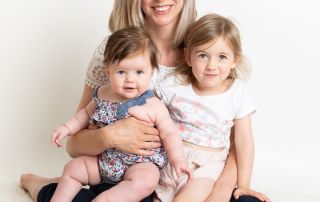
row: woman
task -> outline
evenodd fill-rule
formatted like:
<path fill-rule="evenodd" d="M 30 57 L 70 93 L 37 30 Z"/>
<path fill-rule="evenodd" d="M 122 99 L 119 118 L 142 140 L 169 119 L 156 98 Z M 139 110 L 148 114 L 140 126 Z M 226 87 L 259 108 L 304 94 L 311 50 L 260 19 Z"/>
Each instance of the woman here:
<path fill-rule="evenodd" d="M 132 25 L 143 27 L 147 29 L 159 52 L 158 58 L 160 69 L 158 74 L 155 78 L 160 83 L 161 77 L 172 70 L 183 57 L 183 50 L 182 43 L 185 31 L 189 25 L 196 20 L 195 0 L 115 0 L 114 5 L 109 21 L 109 28 L 111 32 Z M 107 149 L 114 148 L 120 151 L 133 153 L 141 155 L 149 155 L 153 153 L 147 149 L 156 148 L 160 146 L 158 132 L 156 129 L 147 126 L 133 118 L 128 118 L 106 127 L 94 130 L 83 130 L 74 136 L 68 138 L 67 145 L 67 151 L 71 157 L 75 157 L 83 155 L 98 155 Z M 229 156 L 227 160 L 225 168 L 208 198 L 207 201 L 229 201 L 236 183 L 236 175 L 237 171 L 234 147 L 231 147 Z M 103 49 L 105 46 L 106 38 L 95 52 L 88 70 L 86 82 L 78 108 L 79 110 L 89 103 L 92 97 L 93 88 L 105 84 L 106 80 L 103 76 Z M 50 201 L 59 178 L 44 178 L 31 174 L 27 174 L 21 176 L 21 184 L 29 193 L 34 201 Z M 82 189 L 73 201 L 91 201 L 96 195 L 113 185 L 103 184 L 102 185 L 91 187 L 90 190 Z M 152 201 L 151 196 L 144 201 Z M 248 200 L 258 201 L 251 197 Z M 240 199 L 246 201 L 247 196 Z"/>

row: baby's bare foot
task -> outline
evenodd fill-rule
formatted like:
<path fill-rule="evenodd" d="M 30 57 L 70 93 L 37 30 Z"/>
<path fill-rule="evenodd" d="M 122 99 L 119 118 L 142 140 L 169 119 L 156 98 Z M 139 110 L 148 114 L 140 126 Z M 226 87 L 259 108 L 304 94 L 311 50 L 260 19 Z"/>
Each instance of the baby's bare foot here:
<path fill-rule="evenodd" d="M 20 178 L 20 183 L 21 187 L 25 189 L 29 194 L 34 201 L 37 201 L 37 196 L 41 188 L 46 185 L 50 183 L 58 183 L 59 179 L 59 177 L 55 178 L 47 178 L 35 175 L 36 174 L 27 173 L 29 174 L 22 174 Z"/>

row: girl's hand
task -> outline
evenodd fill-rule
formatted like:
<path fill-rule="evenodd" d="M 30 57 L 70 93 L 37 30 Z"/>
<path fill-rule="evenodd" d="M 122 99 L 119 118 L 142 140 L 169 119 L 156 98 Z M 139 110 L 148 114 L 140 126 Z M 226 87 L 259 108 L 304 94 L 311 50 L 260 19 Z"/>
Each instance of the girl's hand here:
<path fill-rule="evenodd" d="M 252 196 L 258 198 L 260 201 L 271 202 L 271 201 L 267 196 L 262 193 L 256 191 L 249 188 L 240 188 L 242 187 L 235 189 L 234 195 L 235 199 L 239 199 L 239 197 L 243 195 Z"/>
<path fill-rule="evenodd" d="M 146 122 L 140 121 L 132 117 L 124 119 L 120 120 L 109 126 L 107 130 L 112 131 L 112 136 L 105 141 L 111 141 L 112 146 L 116 149 L 123 152 L 131 153 L 139 155 L 151 155 L 155 152 L 150 150 L 161 146 L 159 134 L 158 130 L 152 126 L 148 125 Z"/>
<path fill-rule="evenodd" d="M 61 144 L 62 139 L 68 135 L 69 135 L 70 132 L 69 132 L 68 128 L 64 126 L 61 126 L 56 129 L 55 130 L 52 135 L 51 142 L 52 144 L 57 146 L 58 147 L 62 147 L 62 142 Z"/>

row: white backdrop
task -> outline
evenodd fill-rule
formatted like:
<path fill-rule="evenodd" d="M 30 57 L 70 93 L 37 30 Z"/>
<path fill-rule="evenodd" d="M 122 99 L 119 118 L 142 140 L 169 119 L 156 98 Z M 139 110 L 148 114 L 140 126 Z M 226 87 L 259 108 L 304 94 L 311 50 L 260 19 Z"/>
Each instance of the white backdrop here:
<path fill-rule="evenodd" d="M 0 182 L 18 181 L 20 173 L 33 172 L 46 176 L 55 176 L 60 174 L 64 164 L 68 157 L 64 150 L 57 149 L 50 145 L 49 138 L 53 129 L 72 115 L 80 98 L 87 66 L 94 50 L 98 44 L 108 32 L 107 23 L 113 1 L 101 0 L 54 0 L 0 0 L 0 91 L 1 95 L 0 116 L 1 131 L 0 152 L 1 168 Z M 256 157 L 253 178 L 253 186 L 266 193 L 275 201 L 311 201 L 316 199 L 317 184 L 320 180 L 319 169 L 319 159 L 320 149 L 316 147 L 320 139 L 318 125 L 320 110 L 320 93 L 315 86 L 320 86 L 319 77 L 320 17 L 318 0 L 293 1 L 285 0 L 281 1 L 273 0 L 266 1 L 246 0 L 241 1 L 231 0 L 218 1 L 212 0 L 197 0 L 198 16 L 214 12 L 232 18 L 239 27 L 242 35 L 244 52 L 249 58 L 253 67 L 252 78 L 250 84 L 259 110 L 254 117 L 254 132 L 256 144 Z"/>

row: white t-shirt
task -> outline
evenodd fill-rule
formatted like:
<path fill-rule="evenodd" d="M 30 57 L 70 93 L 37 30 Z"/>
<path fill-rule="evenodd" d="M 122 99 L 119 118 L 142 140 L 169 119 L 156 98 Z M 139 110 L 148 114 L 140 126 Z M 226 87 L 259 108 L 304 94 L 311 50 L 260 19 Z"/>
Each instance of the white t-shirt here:
<path fill-rule="evenodd" d="M 205 96 L 198 96 L 193 90 L 191 84 L 187 85 L 178 84 L 173 77 L 170 77 L 158 84 L 156 88 L 157 93 L 166 105 L 168 108 L 171 116 L 177 123 L 180 131 L 180 135 L 183 140 L 200 146 L 212 148 L 224 148 L 229 149 L 230 143 L 230 132 L 235 119 L 241 119 L 255 111 L 255 107 L 251 96 L 245 84 L 242 80 L 235 80 L 230 88 L 223 93 L 217 95 Z"/>

